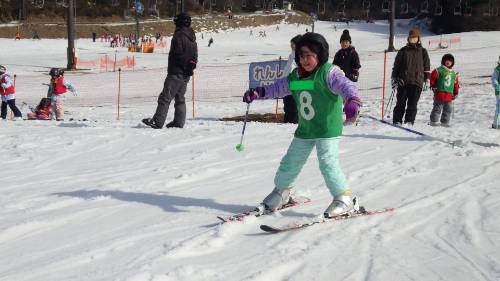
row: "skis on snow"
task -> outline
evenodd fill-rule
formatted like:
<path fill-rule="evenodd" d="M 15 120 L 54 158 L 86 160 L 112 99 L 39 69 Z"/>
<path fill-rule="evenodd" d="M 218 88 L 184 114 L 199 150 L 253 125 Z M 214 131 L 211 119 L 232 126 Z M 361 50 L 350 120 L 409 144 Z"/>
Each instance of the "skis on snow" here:
<path fill-rule="evenodd" d="M 222 222 L 241 221 L 246 217 L 252 216 L 257 217 L 274 213 L 275 212 L 269 211 L 263 213 L 259 211 L 255 210 L 251 210 L 253 211 L 249 211 L 240 213 L 230 216 L 218 216 L 216 217 L 222 221 Z M 282 207 L 278 209 L 278 211 L 286 209 L 304 204 L 308 203 L 311 201 L 309 198 L 303 197 L 299 197 L 291 199 L 288 203 L 287 203 L 282 206 Z"/>
<path fill-rule="evenodd" d="M 294 223 L 284 226 L 278 227 L 267 225 L 261 225 L 260 228 L 262 230 L 269 233 L 278 233 L 293 230 L 301 229 L 317 224 L 344 220 L 359 217 L 380 214 L 391 212 L 395 210 L 395 208 L 386 208 L 375 210 L 367 210 L 363 207 L 360 207 L 360 210 L 346 215 L 329 218 L 323 218 L 308 222 L 302 223 Z"/>

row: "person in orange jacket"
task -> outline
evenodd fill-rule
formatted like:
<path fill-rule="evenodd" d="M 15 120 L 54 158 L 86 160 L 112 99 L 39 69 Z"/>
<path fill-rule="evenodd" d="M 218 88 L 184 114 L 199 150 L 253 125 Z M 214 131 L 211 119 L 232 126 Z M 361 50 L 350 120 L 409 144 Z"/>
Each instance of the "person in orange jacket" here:
<path fill-rule="evenodd" d="M 441 66 L 433 70 L 431 74 L 430 85 L 431 88 L 434 93 L 434 104 L 430 116 L 430 126 L 436 126 L 440 125 L 442 126 L 449 127 L 453 108 L 453 100 L 455 100 L 459 93 L 459 74 L 452 69 L 455 63 L 455 60 L 452 54 L 446 54 L 442 57 Z"/>

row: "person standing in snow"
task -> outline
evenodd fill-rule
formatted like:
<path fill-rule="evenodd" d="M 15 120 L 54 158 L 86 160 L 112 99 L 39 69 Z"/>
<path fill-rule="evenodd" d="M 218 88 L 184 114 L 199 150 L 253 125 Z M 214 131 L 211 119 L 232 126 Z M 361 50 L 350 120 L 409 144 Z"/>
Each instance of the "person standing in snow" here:
<path fill-rule="evenodd" d="M 11 109 L 14 114 L 14 120 L 22 120 L 22 114 L 18 108 L 15 103 L 15 88 L 12 80 L 10 76 L 6 72 L 6 67 L 0 65 L 0 84 L 1 106 L 1 118 L 5 121 L 7 117 L 7 105 Z"/>
<path fill-rule="evenodd" d="M 399 125 L 403 124 L 403 115 L 405 124 L 413 125 L 417 114 L 417 106 L 422 90 L 428 87 L 430 76 L 430 61 L 428 53 L 426 49 L 422 47 L 420 33 L 417 28 L 412 28 L 409 33 L 407 45 L 398 51 L 394 63 L 391 77 L 392 79 L 392 88 L 397 89 L 396 104 L 393 114 L 393 123 Z"/>
<path fill-rule="evenodd" d="M 438 122 L 440 119 L 441 126 L 449 127 L 453 108 L 453 102 L 459 94 L 459 79 L 458 74 L 452 69 L 455 63 L 455 60 L 452 54 L 445 54 L 442 58 L 440 67 L 436 69 L 431 73 L 430 86 L 434 94 L 433 108 L 430 115 L 430 126 L 439 126 Z"/>
<path fill-rule="evenodd" d="M 351 38 L 348 30 L 346 28 L 340 38 L 341 49 L 336 53 L 334 57 L 333 64 L 339 66 L 344 72 L 347 78 L 354 82 L 357 82 L 359 77 L 359 69 L 361 68 L 359 56 L 355 49 L 351 44 L 352 44 Z"/>
<path fill-rule="evenodd" d="M 289 123 L 298 124 L 298 114 L 296 104 L 294 100 L 292 95 L 288 95 L 283 98 L 284 108 L 284 123 Z M 290 41 L 291 52 L 288 58 L 287 63 L 284 69 L 284 75 L 288 76 L 296 67 L 295 58 L 295 47 L 298 41 L 301 37 L 301 35 L 296 35 L 298 36 L 293 37 Z"/>
<path fill-rule="evenodd" d="M 338 153 L 338 147 L 343 126 L 343 101 L 345 101 L 344 110 L 346 114 L 347 120 L 356 120 L 361 102 L 354 84 L 345 77 L 341 69 L 329 63 L 329 46 L 326 40 L 322 35 L 315 33 L 306 33 L 297 41 L 295 60 L 298 66 L 295 70 L 286 77 L 279 79 L 272 85 L 250 89 L 243 95 L 243 101 L 249 103 L 256 99 L 272 99 L 292 95 L 298 105 L 299 111 L 299 121 L 294 138 L 286 154 L 281 161 L 274 180 L 275 187 L 257 208 L 261 213 L 266 210 L 275 211 L 290 200 L 290 194 L 296 179 L 312 150 L 316 146 L 320 168 L 327 186 L 333 197 L 333 201 L 324 212 L 324 217 L 334 217 L 354 211 L 357 207 L 357 198 L 350 196 L 352 192 L 340 167 Z"/>
<path fill-rule="evenodd" d="M 158 98 L 158 103 L 155 114 L 152 118 L 146 118 L 142 120 L 143 123 L 155 129 L 159 129 L 163 128 L 171 101 L 175 99 L 174 107 L 175 109 L 173 120 L 165 126 L 168 128 L 182 128 L 185 123 L 186 115 L 185 94 L 187 87 L 189 81 L 197 64 L 198 54 L 196 39 L 195 33 L 191 27 L 191 17 L 186 13 L 180 13 L 175 17 L 174 21 L 176 29 L 172 38 L 170 50 L 168 58 L 168 63 L 167 76 L 165 80 L 163 89 Z"/>
<path fill-rule="evenodd" d="M 64 121 L 64 112 L 63 108 L 66 97 L 67 90 L 70 90 L 74 96 L 77 96 L 77 92 L 75 88 L 64 76 L 64 70 L 59 68 L 53 68 L 48 72 L 51 77 L 49 89 L 47 97 L 51 99 L 52 105 L 52 109 L 54 112 L 53 116 L 55 116 L 57 121 Z"/>
<path fill-rule="evenodd" d="M 496 68 L 495 68 L 491 78 L 493 88 L 494 88 L 496 100 L 496 109 L 494 119 L 492 126 L 492 128 L 496 129 L 500 129 L 500 57 L 499 55 L 498 62 Z"/>

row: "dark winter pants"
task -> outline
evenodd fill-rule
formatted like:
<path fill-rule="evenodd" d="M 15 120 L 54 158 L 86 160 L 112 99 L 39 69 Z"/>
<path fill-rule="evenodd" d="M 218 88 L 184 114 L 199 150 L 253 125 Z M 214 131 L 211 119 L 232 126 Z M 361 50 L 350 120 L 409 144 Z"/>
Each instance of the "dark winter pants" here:
<path fill-rule="evenodd" d="M 21 112 L 18 108 L 15 103 L 15 99 L 13 99 L 6 101 L 2 101 L 1 106 L 1 117 L 2 119 L 6 119 L 7 115 L 7 107 L 8 105 L 13 112 L 15 117 L 22 117 L 22 113 Z"/>
<path fill-rule="evenodd" d="M 292 123 L 297 124 L 298 122 L 298 114 L 296 104 L 294 99 L 292 95 L 288 95 L 290 96 L 286 96 L 283 98 L 284 108 L 284 123 Z"/>
<path fill-rule="evenodd" d="M 161 93 L 158 98 L 158 105 L 155 113 L 153 117 L 153 120 L 157 126 L 161 128 L 164 124 L 167 117 L 169 107 L 172 100 L 175 100 L 174 106 L 175 110 L 174 115 L 174 119 L 172 122 L 172 127 L 178 127 L 182 128 L 185 123 L 186 114 L 185 95 L 186 90 L 189 77 L 185 77 L 181 75 L 167 75 L 164 83 L 164 87 Z"/>
<path fill-rule="evenodd" d="M 439 119 L 442 125 L 448 125 L 450 121 L 452 113 L 453 107 L 452 102 L 446 102 L 435 100 L 434 99 L 434 103 L 432 111 L 431 110 L 430 121 L 433 123 L 437 123 Z"/>
<path fill-rule="evenodd" d="M 416 117 L 417 111 L 417 105 L 421 94 L 422 88 L 415 85 L 406 85 L 402 87 L 398 87 L 398 91 L 396 97 L 397 99 L 393 114 L 393 123 L 402 123 L 404 115 L 404 123 L 414 123 Z"/>

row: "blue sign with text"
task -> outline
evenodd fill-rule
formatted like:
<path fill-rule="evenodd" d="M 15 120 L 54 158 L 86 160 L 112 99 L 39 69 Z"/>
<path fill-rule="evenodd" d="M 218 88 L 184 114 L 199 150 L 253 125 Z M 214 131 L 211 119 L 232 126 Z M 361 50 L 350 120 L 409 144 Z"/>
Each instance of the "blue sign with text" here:
<path fill-rule="evenodd" d="M 286 65 L 287 61 L 283 60 L 275 60 L 273 61 L 255 62 L 250 64 L 249 69 L 249 87 L 252 88 L 273 84 L 278 78 L 284 77 L 284 69 Z"/>

